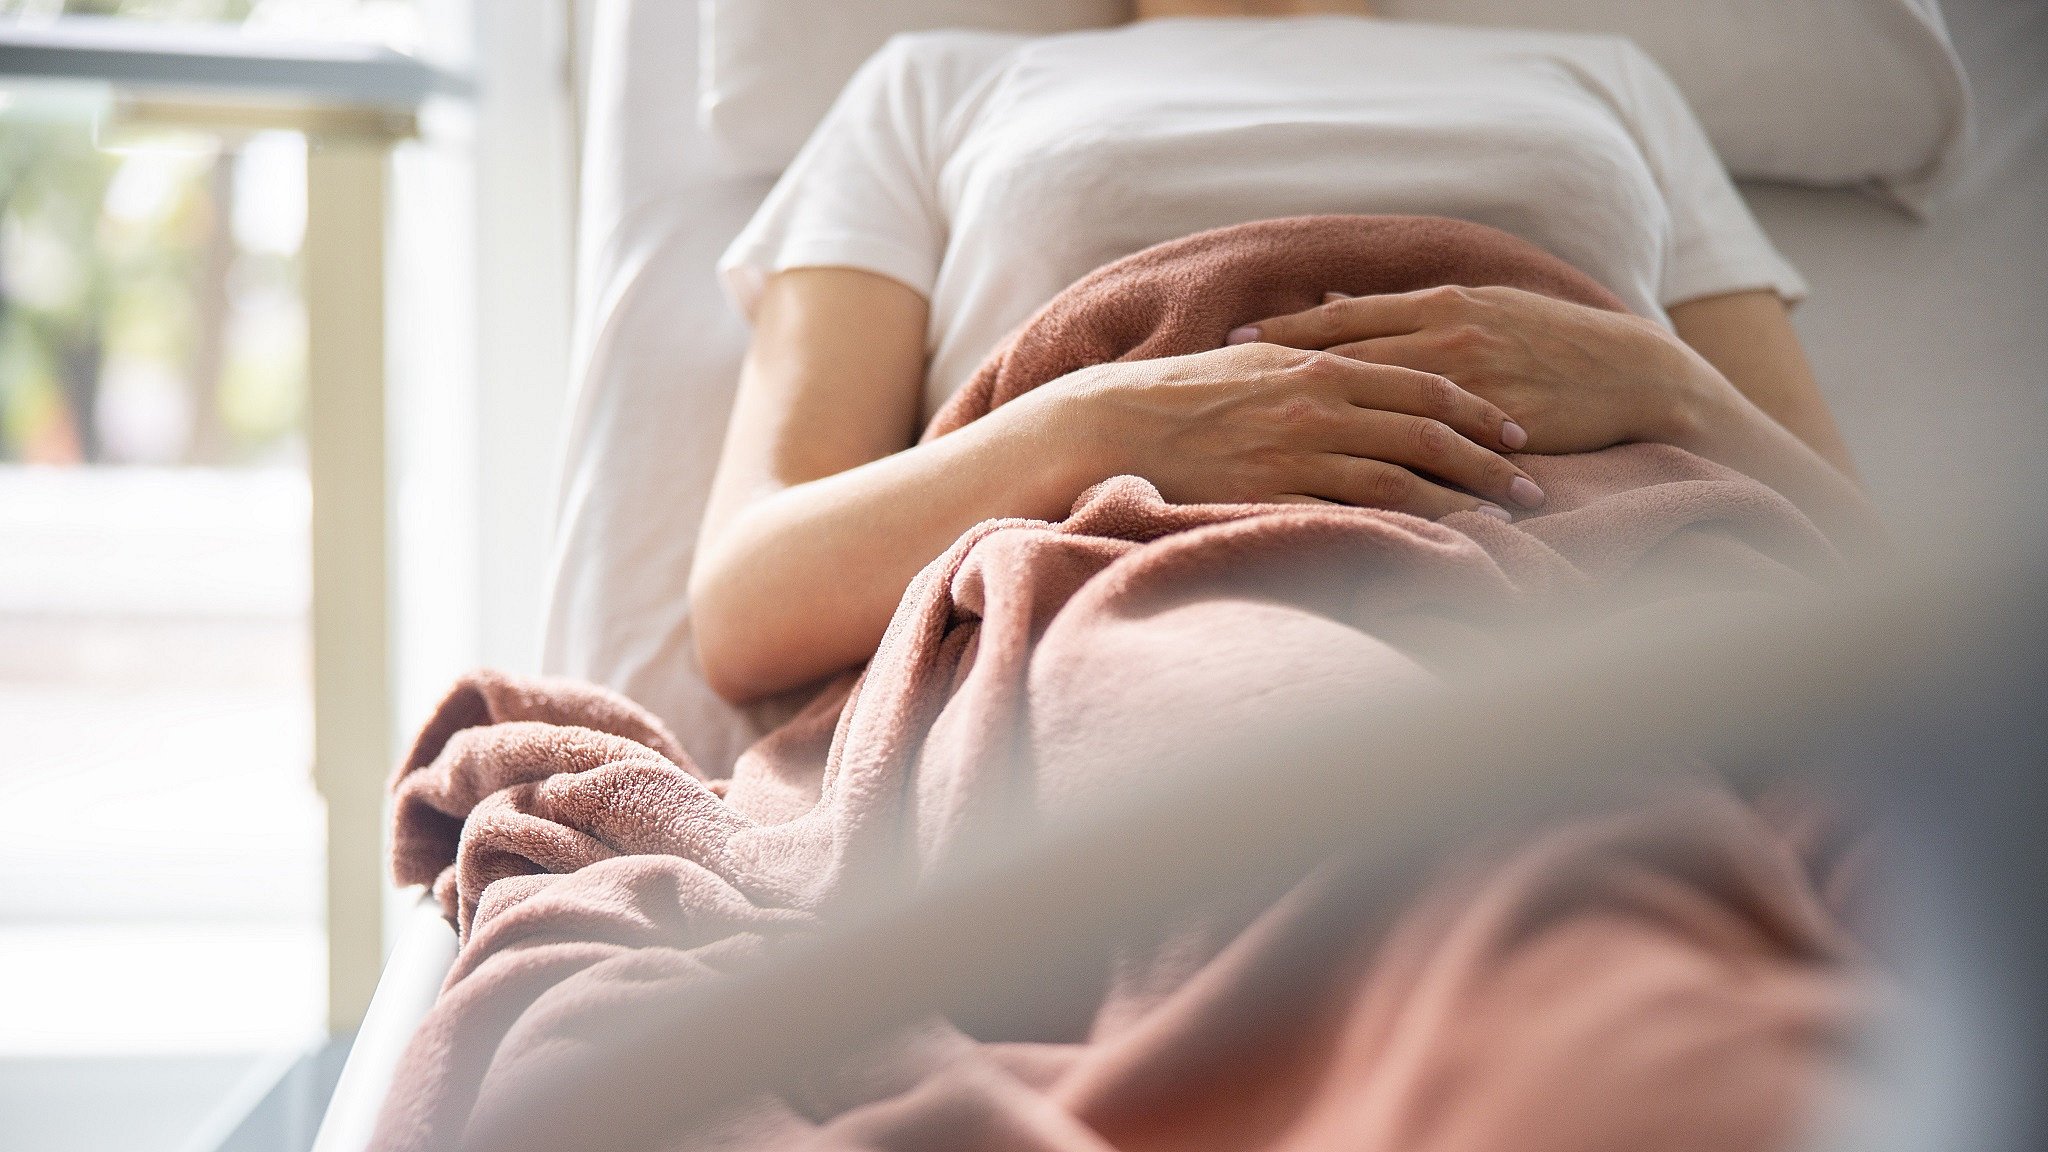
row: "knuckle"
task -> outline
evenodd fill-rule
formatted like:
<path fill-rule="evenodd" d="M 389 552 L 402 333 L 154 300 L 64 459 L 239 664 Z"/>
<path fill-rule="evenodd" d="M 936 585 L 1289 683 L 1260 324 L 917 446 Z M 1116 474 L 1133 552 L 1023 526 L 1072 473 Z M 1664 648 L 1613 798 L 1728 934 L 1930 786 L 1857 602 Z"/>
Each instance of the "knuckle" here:
<path fill-rule="evenodd" d="M 1317 334 L 1326 338 L 1334 338 L 1346 325 L 1355 305 L 1353 300 L 1348 298 L 1321 304 L 1309 313 Z"/>
<path fill-rule="evenodd" d="M 1326 351 L 1314 350 L 1289 350 L 1293 353 L 1295 370 L 1310 380 L 1324 382 L 1338 378 L 1343 372 L 1345 361 L 1342 357 Z"/>
<path fill-rule="evenodd" d="M 1416 422 L 1414 434 L 1416 448 L 1422 459 L 1441 460 L 1454 450 L 1458 436 L 1448 425 L 1439 420 L 1425 419 Z"/>
<path fill-rule="evenodd" d="M 1363 470 L 1359 484 L 1361 503 L 1375 507 L 1395 507 L 1405 502 L 1411 489 L 1412 477 L 1404 470 L 1389 464 L 1374 462 Z"/>
<path fill-rule="evenodd" d="M 1322 406 L 1309 396 L 1297 393 L 1282 398 L 1274 411 L 1275 419 L 1283 425 L 1297 427 L 1313 423 L 1321 415 Z"/>
<path fill-rule="evenodd" d="M 1471 352 L 1479 350 L 1487 343 L 1489 336 L 1487 330 L 1476 324 L 1463 323 L 1450 326 L 1442 330 L 1439 339 L 1441 346 L 1448 350 L 1459 352 Z"/>
<path fill-rule="evenodd" d="M 1424 291 L 1421 302 L 1440 313 L 1451 313 L 1462 309 L 1472 301 L 1471 290 L 1463 286 L 1451 284 L 1437 286 Z"/>
<path fill-rule="evenodd" d="M 1418 377 L 1419 405 L 1422 414 L 1445 421 L 1458 412 L 1461 406 L 1462 390 L 1445 377 L 1434 375 L 1426 375 Z"/>

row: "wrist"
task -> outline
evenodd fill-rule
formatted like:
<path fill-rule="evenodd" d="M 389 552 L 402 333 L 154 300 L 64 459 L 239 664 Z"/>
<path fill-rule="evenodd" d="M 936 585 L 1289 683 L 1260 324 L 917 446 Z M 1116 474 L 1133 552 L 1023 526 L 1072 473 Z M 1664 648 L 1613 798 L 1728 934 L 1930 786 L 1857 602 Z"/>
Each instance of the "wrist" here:
<path fill-rule="evenodd" d="M 1119 428 L 1121 406 L 1115 403 L 1116 365 L 1096 365 L 1047 383 L 1020 400 L 1029 404 L 1029 418 L 1042 453 L 1032 463 L 1065 475 L 1077 494 L 1108 477 L 1133 470 L 1127 457 L 1130 436 Z"/>
<path fill-rule="evenodd" d="M 1636 439 L 1698 450 L 1726 414 L 1731 400 L 1739 394 L 1720 372 L 1688 346 L 1661 331 L 1656 335 L 1661 349 L 1653 368 L 1659 385 Z"/>
<path fill-rule="evenodd" d="M 1048 519 L 1063 519 L 1082 492 L 1105 479 L 1125 470 L 1118 449 L 1121 439 L 1111 426 L 1102 375 L 1107 366 L 1081 370 L 1046 384 L 996 409 L 984 422 L 1008 445 L 1010 461 L 1016 475 L 1033 476 L 1042 489 Z"/>

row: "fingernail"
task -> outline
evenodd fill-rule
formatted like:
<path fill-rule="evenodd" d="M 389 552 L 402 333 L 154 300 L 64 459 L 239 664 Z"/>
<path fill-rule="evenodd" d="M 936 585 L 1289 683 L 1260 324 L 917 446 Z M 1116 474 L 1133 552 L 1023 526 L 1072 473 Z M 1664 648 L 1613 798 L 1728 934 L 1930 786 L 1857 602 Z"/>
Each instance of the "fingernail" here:
<path fill-rule="evenodd" d="M 1226 345 L 1237 345 L 1257 341 L 1260 336 L 1260 328 L 1248 325 L 1233 329 L 1226 337 Z"/>
<path fill-rule="evenodd" d="M 1528 435 L 1524 429 L 1516 423 L 1510 420 L 1503 423 L 1500 434 L 1502 442 L 1511 450 L 1519 450 L 1528 443 Z"/>
<path fill-rule="evenodd" d="M 1509 493 L 1516 502 L 1527 508 L 1537 508 L 1544 504 L 1547 498 L 1544 492 L 1534 483 L 1525 477 L 1518 476 L 1510 484 Z"/>
<path fill-rule="evenodd" d="M 1339 300 L 1353 298 L 1351 294 L 1334 291 L 1329 291 L 1324 294 L 1323 302 L 1327 304 Z"/>
<path fill-rule="evenodd" d="M 1475 510 L 1481 514 L 1495 518 L 1505 522 L 1512 522 L 1512 516 L 1508 511 L 1498 506 L 1489 504 L 1482 504 Z"/>

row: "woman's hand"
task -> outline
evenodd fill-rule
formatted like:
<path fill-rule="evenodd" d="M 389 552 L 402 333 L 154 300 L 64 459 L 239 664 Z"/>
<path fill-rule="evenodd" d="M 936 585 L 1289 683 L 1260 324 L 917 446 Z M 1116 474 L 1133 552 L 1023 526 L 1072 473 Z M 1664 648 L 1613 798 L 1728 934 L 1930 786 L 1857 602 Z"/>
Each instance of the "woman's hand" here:
<path fill-rule="evenodd" d="M 1672 307 L 1679 330 L 1710 337 L 1699 349 L 1650 322 L 1512 289 L 1451 287 L 1371 297 L 1332 296 L 1321 307 L 1248 325 L 1231 334 L 1233 345 L 1314 348 L 1371 365 L 1396 365 L 1439 374 L 1499 409 L 1527 430 L 1526 451 L 1546 453 L 1586 452 L 1631 440 L 1672 444 L 1758 479 L 1787 497 L 1851 550 L 1883 547 L 1882 524 L 1853 480 L 1840 442 L 1780 302 L 1768 292 L 1745 292 Z M 1793 416 L 1810 441 L 1788 429 L 1782 414 Z M 1833 462 L 1821 453 L 1833 446 Z"/>
<path fill-rule="evenodd" d="M 1528 432 L 1527 451 L 1552 454 L 1589 451 L 1635 440 L 1675 441 L 1721 381 L 1713 368 L 1656 323 L 1627 314 L 1604 311 L 1513 288 L 1448 286 L 1407 293 L 1358 297 L 1331 295 L 1321 307 L 1248 325 L 1230 334 L 1233 345 L 1255 341 L 1302 349 L 1324 349 L 1347 359 L 1438 374 L 1498 407 Z"/>
<path fill-rule="evenodd" d="M 1529 437 L 1494 404 L 1430 372 L 1259 343 L 1181 357 L 1103 365 L 1077 372 L 1018 401 L 1067 414 L 1066 426 L 1103 474 L 1132 473 L 1152 481 L 1166 498 L 1179 503 L 1324 501 L 1396 510 L 1432 518 L 1467 509 L 1507 518 L 1505 507 L 1531 509 L 1544 503 L 1540 487 L 1501 454 L 1522 448 Z"/>

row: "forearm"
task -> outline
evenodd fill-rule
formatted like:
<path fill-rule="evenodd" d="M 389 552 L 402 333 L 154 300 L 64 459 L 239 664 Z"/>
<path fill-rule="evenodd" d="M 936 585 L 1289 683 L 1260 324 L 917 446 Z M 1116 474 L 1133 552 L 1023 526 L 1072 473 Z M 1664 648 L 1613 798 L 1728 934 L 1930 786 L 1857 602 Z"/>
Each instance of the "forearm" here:
<path fill-rule="evenodd" d="M 953 434 L 842 472 L 761 495 L 701 543 L 689 585 L 699 657 L 714 690 L 735 702 L 758 698 L 857 664 L 872 656 L 911 578 L 973 524 L 996 517 L 1063 518 L 1082 491 L 1108 473 L 1088 464 L 1086 446 L 1072 435 L 1056 396 L 1027 397 Z"/>
<path fill-rule="evenodd" d="M 1882 547 L 1887 537 L 1883 525 L 1858 483 L 1725 379 L 1714 367 L 1696 356 L 1677 371 L 1688 373 L 1694 385 L 1661 430 L 1651 438 L 1670 443 L 1756 479 L 1789 499 L 1845 550 L 1858 554 Z"/>
<path fill-rule="evenodd" d="M 1784 305 L 1771 290 L 1754 290 L 1704 298 L 1672 306 L 1668 311 L 1678 337 L 1709 363 L 1747 399 L 1853 481 L 1858 477 L 1848 449 L 1823 396 Z"/>

